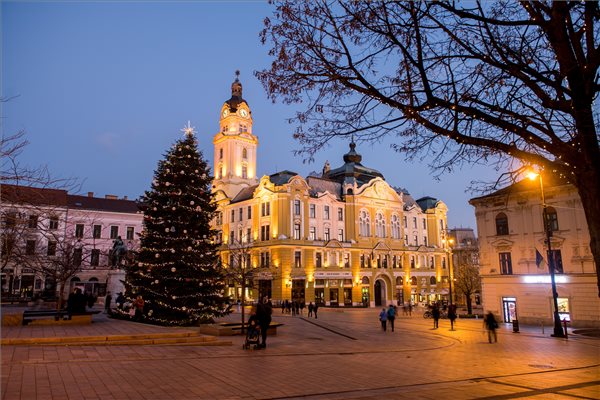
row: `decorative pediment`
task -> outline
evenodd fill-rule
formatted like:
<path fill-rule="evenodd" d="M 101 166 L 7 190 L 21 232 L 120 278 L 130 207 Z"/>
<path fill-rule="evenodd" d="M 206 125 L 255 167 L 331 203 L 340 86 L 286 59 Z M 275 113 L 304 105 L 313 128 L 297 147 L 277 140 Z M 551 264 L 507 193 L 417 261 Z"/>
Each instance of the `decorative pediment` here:
<path fill-rule="evenodd" d="M 329 248 L 343 248 L 342 244 L 336 239 L 331 239 L 333 240 L 329 240 L 324 247 Z"/>
<path fill-rule="evenodd" d="M 502 251 L 506 250 L 508 251 L 513 247 L 515 243 L 514 241 L 503 238 L 499 239 L 496 239 L 490 243 L 492 247 L 496 248 L 497 251 Z"/>
<path fill-rule="evenodd" d="M 292 189 L 299 190 L 306 192 L 309 190 L 309 186 L 305 180 L 305 179 L 298 175 L 297 175 L 290 179 L 290 180 L 288 184 Z"/>
<path fill-rule="evenodd" d="M 555 249 L 558 249 L 562 247 L 565 241 L 565 238 L 561 236 L 554 234 L 551 238 L 551 247 Z M 536 239 L 536 247 L 539 248 L 545 248 L 546 246 L 546 238 L 547 237 L 543 236 Z"/>
<path fill-rule="evenodd" d="M 381 178 L 378 177 L 373 179 L 358 189 L 356 195 L 360 197 L 361 196 L 372 198 L 376 198 L 380 200 L 384 200 L 400 202 L 402 201 L 402 199 L 390 185 Z"/>
<path fill-rule="evenodd" d="M 384 251 L 388 252 L 393 250 L 384 242 L 382 241 L 379 241 L 375 246 L 373 249 L 375 251 Z"/>

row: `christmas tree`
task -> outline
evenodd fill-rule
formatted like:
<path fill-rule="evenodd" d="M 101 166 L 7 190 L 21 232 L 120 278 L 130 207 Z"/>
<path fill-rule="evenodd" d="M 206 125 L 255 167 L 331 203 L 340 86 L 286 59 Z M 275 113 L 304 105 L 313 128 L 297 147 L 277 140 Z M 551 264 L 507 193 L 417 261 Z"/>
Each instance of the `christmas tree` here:
<path fill-rule="evenodd" d="M 127 268 L 125 284 L 125 297 L 134 307 L 139 295 L 144 301 L 143 312 L 133 317 L 144 322 L 163 325 L 191 325 L 210 322 L 215 318 L 227 314 L 223 278 L 218 265 L 217 246 L 212 239 L 215 233 L 209 225 L 216 207 L 212 200 L 210 169 L 198 149 L 193 129 L 187 122 L 184 139 L 177 141 L 158 164 L 151 189 L 143 197 L 144 208 L 144 228 L 141 234 L 138 262 Z M 121 316 L 125 316 L 127 312 L 121 311 Z"/>

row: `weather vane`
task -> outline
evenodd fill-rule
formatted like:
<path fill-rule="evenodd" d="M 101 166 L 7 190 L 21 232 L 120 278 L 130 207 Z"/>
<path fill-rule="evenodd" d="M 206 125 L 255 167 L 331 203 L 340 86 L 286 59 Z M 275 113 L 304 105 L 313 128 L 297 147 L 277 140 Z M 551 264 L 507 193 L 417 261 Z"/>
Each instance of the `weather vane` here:
<path fill-rule="evenodd" d="M 192 127 L 189 120 L 188 119 L 187 126 L 180 130 L 187 136 L 193 136 L 195 132 L 195 130 L 194 132 L 195 127 Z"/>

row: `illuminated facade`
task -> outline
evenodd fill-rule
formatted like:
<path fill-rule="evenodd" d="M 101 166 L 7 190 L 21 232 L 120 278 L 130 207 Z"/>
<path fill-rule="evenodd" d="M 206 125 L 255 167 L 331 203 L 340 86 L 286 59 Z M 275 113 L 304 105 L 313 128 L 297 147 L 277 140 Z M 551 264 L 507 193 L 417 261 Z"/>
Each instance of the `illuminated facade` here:
<path fill-rule="evenodd" d="M 545 234 L 542 219 L 542 204 L 539 184 L 527 179 L 489 195 L 469 200 L 475 208 L 479 238 L 483 304 L 484 310 L 491 310 L 508 323 L 517 318 L 521 323 L 538 324 L 543 323 L 552 330 L 553 304 Z M 600 327 L 600 300 L 597 295 L 596 270 L 589 245 L 590 239 L 583 208 L 575 186 L 544 176 L 544 189 L 547 207 L 548 222 L 551 232 L 551 247 L 555 264 L 559 311 L 560 318 L 570 320 L 574 327 Z"/>
<path fill-rule="evenodd" d="M 252 116 L 247 103 L 242 97 L 242 87 L 237 78 L 232 87 L 232 97 L 221 107 L 220 130 L 214 137 L 215 154 L 214 163 L 215 175 L 214 188 L 218 209 L 213 225 L 218 231 L 217 241 L 221 242 L 221 261 L 226 268 L 244 268 L 253 272 L 244 296 L 248 301 L 268 296 L 274 301 L 291 300 L 310 301 L 329 306 L 379 306 L 398 301 L 428 302 L 447 299 L 449 274 L 447 255 L 442 245 L 443 232 L 446 228 L 447 206 L 442 202 L 428 196 L 415 201 L 408 192 L 390 186 L 379 171 L 363 166 L 352 142 L 340 168 L 331 169 L 327 163 L 321 175 L 304 177 L 286 170 L 256 180 L 256 160 L 258 140 L 252 131 Z M 241 288 L 231 282 L 228 294 L 235 298 L 242 296 Z"/>

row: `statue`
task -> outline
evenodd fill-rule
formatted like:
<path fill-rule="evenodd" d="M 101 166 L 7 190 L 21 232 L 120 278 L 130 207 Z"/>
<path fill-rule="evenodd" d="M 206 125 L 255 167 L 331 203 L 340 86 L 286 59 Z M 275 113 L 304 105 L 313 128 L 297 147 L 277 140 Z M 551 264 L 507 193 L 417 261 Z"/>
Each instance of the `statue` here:
<path fill-rule="evenodd" d="M 120 235 L 113 241 L 113 246 L 109 254 L 109 256 L 111 267 L 117 267 L 120 263 L 121 259 L 126 255 L 128 251 L 127 247 L 122 240 Z"/>
<path fill-rule="evenodd" d="M 328 161 L 326 161 L 324 165 L 322 173 L 324 177 L 325 176 L 331 171 L 330 165 Z"/>

